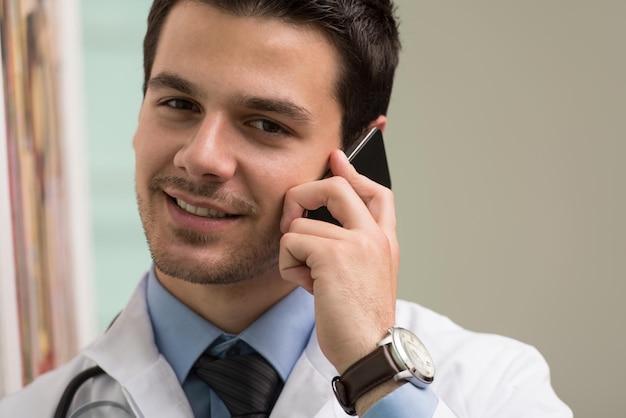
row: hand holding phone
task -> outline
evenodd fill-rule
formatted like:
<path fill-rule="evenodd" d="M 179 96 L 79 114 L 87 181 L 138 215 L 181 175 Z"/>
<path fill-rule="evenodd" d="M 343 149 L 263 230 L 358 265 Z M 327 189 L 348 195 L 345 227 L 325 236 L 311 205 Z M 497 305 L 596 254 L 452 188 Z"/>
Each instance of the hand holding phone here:
<path fill-rule="evenodd" d="M 356 142 L 345 152 L 348 159 L 359 173 L 386 187 L 391 188 L 391 182 L 382 133 L 378 128 L 372 128 L 362 139 Z M 315 210 L 311 210 L 304 212 L 307 218 L 320 220 L 342 226 L 330 213 L 326 207 L 321 207 Z M 330 177 L 332 174 L 329 170 L 322 178 Z"/>
<path fill-rule="evenodd" d="M 316 333 L 323 353 L 338 370 L 343 370 L 368 353 L 358 348 L 375 346 L 385 329 L 394 324 L 395 300 L 399 259 L 393 192 L 380 185 L 390 186 L 384 149 L 377 148 L 382 144 L 382 138 L 375 132 L 352 160 L 359 162 L 358 170 L 349 163 L 347 154 L 335 149 L 329 156 L 329 165 L 337 181 L 330 179 L 302 183 L 290 189 L 285 196 L 280 230 L 283 234 L 280 241 L 279 270 L 282 278 L 309 291 L 315 297 Z M 301 219 L 303 208 L 312 208 L 325 203 L 342 225 L 338 228 L 332 224 Z M 310 211 L 309 216 L 319 214 L 319 211 Z M 365 158 L 369 153 L 372 158 L 371 163 Z"/>

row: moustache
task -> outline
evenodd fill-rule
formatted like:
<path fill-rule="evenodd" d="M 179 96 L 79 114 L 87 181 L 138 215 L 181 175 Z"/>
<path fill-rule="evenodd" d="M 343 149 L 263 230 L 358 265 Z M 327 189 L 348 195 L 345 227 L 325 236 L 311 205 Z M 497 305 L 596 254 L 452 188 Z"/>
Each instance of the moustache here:
<path fill-rule="evenodd" d="M 179 177 L 163 175 L 158 175 L 151 180 L 149 187 L 150 193 L 154 195 L 161 193 L 166 188 L 173 189 L 197 196 L 208 198 L 226 208 L 234 214 L 254 217 L 258 217 L 259 213 L 258 207 L 253 200 L 235 196 L 224 190 L 223 186 L 216 183 L 196 184 L 186 179 Z"/>

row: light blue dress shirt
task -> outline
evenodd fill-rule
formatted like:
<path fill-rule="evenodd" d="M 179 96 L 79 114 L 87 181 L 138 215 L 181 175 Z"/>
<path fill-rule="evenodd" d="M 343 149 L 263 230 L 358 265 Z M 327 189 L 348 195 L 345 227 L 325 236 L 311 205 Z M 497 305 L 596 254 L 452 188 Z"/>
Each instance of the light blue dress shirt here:
<path fill-rule="evenodd" d="M 210 346 L 210 355 L 218 357 L 229 355 L 228 350 L 251 351 L 256 351 L 272 364 L 285 382 L 307 344 L 314 325 L 314 309 L 313 296 L 299 287 L 279 302 L 239 335 L 227 334 L 202 318 L 174 297 L 160 284 L 151 267 L 147 287 L 147 302 L 157 347 L 172 367 L 190 403 L 196 417 L 229 418 L 230 414 L 224 404 L 210 388 L 198 377 L 189 373 L 197 358 Z M 368 411 L 363 418 L 387 418 L 392 416 L 398 418 L 423 418 L 431 417 L 439 400 L 430 389 L 423 390 L 407 384 L 381 400 Z"/>

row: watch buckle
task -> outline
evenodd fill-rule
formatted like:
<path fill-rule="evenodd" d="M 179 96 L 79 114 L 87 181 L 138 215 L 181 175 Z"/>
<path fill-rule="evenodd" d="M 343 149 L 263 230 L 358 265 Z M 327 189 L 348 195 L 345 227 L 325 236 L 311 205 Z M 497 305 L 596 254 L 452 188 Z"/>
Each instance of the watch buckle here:
<path fill-rule="evenodd" d="M 357 415 L 356 411 L 353 405 L 348 405 L 346 397 L 345 389 L 341 381 L 340 376 L 335 376 L 332 381 L 332 388 L 338 402 L 346 414 L 353 416 Z"/>

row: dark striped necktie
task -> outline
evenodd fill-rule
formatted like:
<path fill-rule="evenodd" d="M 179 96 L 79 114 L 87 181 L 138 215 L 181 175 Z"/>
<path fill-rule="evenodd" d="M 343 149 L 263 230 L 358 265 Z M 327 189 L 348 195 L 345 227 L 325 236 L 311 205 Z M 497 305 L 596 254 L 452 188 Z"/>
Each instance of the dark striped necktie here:
<path fill-rule="evenodd" d="M 268 417 L 281 390 L 283 385 L 282 379 L 271 365 L 257 353 L 217 359 L 207 354 L 201 355 L 192 368 L 196 373 L 218 396 L 224 403 L 233 417 L 248 418 L 264 418 Z"/>

